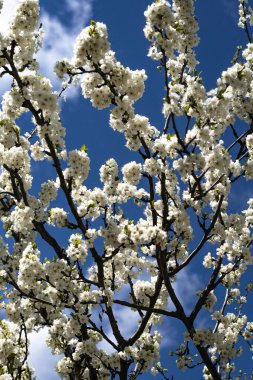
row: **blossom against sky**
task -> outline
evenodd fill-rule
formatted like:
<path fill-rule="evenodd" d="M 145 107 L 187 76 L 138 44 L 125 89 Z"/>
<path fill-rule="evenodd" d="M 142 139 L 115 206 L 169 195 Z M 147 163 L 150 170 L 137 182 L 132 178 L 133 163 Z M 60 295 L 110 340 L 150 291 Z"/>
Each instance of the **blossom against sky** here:
<path fill-rule="evenodd" d="M 58 85 L 51 68 L 56 60 L 66 56 L 70 56 L 74 37 L 92 18 L 104 22 L 108 25 L 110 40 L 119 60 L 125 65 L 134 68 L 145 68 L 148 74 L 147 91 L 144 97 L 137 106 L 139 112 L 150 117 L 151 121 L 155 124 L 163 123 L 163 118 L 160 111 L 162 102 L 163 90 L 162 76 L 156 68 L 156 64 L 148 59 L 146 55 L 148 45 L 144 38 L 142 30 L 144 25 L 143 11 L 151 1 L 138 0 L 130 0 L 126 2 L 120 2 L 115 0 L 95 1 L 74 0 L 65 2 L 41 0 L 41 18 L 45 32 L 45 40 L 43 49 L 38 56 L 43 74 L 49 76 L 55 85 Z M 203 2 L 196 2 L 197 13 L 200 21 L 200 28 L 201 43 L 198 49 L 200 64 L 204 81 L 208 88 L 214 87 L 219 73 L 229 65 L 235 51 L 237 44 L 241 43 L 242 32 L 236 28 L 237 1 L 219 0 L 215 1 L 207 0 Z M 124 142 L 122 137 L 108 128 L 108 122 L 109 116 L 107 110 L 100 113 L 91 109 L 89 102 L 84 100 L 76 94 L 74 105 L 70 103 L 63 104 L 63 122 L 67 130 L 67 145 L 72 148 L 83 144 L 87 145 L 92 161 L 92 171 L 90 181 L 96 183 L 98 176 L 98 169 L 106 159 L 113 156 L 122 164 L 129 160 L 131 154 L 123 148 Z M 44 332 L 32 338 L 32 359 L 37 371 L 38 380 L 46 378 L 50 380 L 57 379 L 57 375 L 49 375 L 49 370 L 53 363 L 49 351 L 43 348 Z M 2 20 L 7 20 L 11 15 L 17 0 L 6 0 Z M 47 375 L 43 372 L 47 367 Z M 2 24 L 4 28 L 7 24 Z"/>
<path fill-rule="evenodd" d="M 40 2 L 41 8 L 41 21 L 45 33 L 44 38 L 43 47 L 39 52 L 37 57 L 40 64 L 40 69 L 43 74 L 44 75 L 50 78 L 56 87 L 58 82 L 53 72 L 53 69 L 55 62 L 63 57 L 70 57 L 72 53 L 73 45 L 75 38 L 82 28 L 88 23 L 91 18 L 92 12 L 92 6 L 93 0 L 86 0 L 82 1 L 78 0 L 65 0 L 61 2 L 61 9 L 55 9 L 52 7 L 58 1 L 53 1 L 49 10 L 45 7 L 47 2 L 43 1 Z M 3 33 L 7 33 L 9 21 L 12 17 L 19 0 L 6 0 L 4 2 L 2 11 L 0 15 L 0 31 Z M 63 18 L 64 13 L 67 13 L 68 22 L 67 24 Z M 1 93 L 5 89 L 1 88 Z"/>

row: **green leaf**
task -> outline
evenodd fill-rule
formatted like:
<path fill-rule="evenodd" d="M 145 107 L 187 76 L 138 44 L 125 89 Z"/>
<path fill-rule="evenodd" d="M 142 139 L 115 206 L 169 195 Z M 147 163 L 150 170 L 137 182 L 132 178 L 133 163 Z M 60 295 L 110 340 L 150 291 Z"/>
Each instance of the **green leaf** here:
<path fill-rule="evenodd" d="M 74 246 L 76 248 L 78 248 L 79 244 L 80 246 L 81 240 L 82 239 L 77 239 L 76 241 L 75 239 Z"/>
<path fill-rule="evenodd" d="M 86 145 L 82 145 L 80 149 L 82 151 L 87 152 L 87 150 L 88 150 Z"/>
<path fill-rule="evenodd" d="M 18 136 L 20 135 L 20 128 L 16 126 L 14 126 L 13 129 L 14 133 Z"/>
<path fill-rule="evenodd" d="M 167 134 L 167 140 L 170 141 L 171 139 L 171 138 L 175 137 L 175 134 Z"/>
<path fill-rule="evenodd" d="M 225 90 L 221 90 L 223 89 L 217 91 L 217 97 L 218 99 L 222 99 L 223 98 L 223 94 Z"/>
<path fill-rule="evenodd" d="M 243 72 L 244 68 L 238 72 L 237 75 L 238 79 L 241 80 L 242 80 L 242 79 L 245 75 Z"/>
<path fill-rule="evenodd" d="M 246 288 L 247 292 L 251 291 L 253 288 L 253 283 L 249 283 L 249 285 L 248 283 Z"/>

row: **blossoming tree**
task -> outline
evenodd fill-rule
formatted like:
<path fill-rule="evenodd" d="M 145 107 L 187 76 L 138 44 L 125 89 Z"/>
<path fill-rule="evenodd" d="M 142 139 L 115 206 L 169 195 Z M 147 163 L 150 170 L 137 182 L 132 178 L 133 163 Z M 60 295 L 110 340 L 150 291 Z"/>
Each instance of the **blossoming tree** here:
<path fill-rule="evenodd" d="M 0 77 L 12 77 L 12 87 L 3 97 L 0 115 L 0 215 L 5 236 L 1 239 L 0 266 L 1 306 L 6 316 L 0 321 L 0 380 L 34 379 L 35 375 L 29 365 L 29 332 L 48 327 L 47 343 L 53 353 L 62 355 L 56 369 L 62 379 L 136 379 L 148 373 L 166 379 L 172 379 L 169 361 L 175 359 L 178 369 L 190 371 L 190 367 L 201 366 L 204 379 L 240 379 L 247 369 L 237 366 L 237 357 L 252 348 L 253 324 L 243 312 L 251 286 L 241 287 L 241 278 L 247 276 L 247 268 L 252 262 L 250 251 L 252 243 L 253 199 L 248 199 L 248 208 L 241 213 L 230 213 L 229 196 L 235 182 L 253 179 L 253 45 L 251 38 L 252 10 L 245 0 L 239 0 L 239 26 L 245 29 L 248 45 L 244 48 L 239 48 L 232 63 L 217 81 L 217 89 L 207 92 L 197 71 L 194 48 L 198 44 L 197 29 L 193 0 L 156 0 L 145 11 L 146 22 L 144 33 L 150 44 L 149 57 L 158 61 L 164 75 L 165 91 L 163 111 L 165 122 L 162 129 L 151 125 L 148 118 L 135 112 L 134 103 L 144 94 L 145 70 L 131 70 L 120 63 L 111 49 L 105 24 L 93 21 L 76 39 L 72 60 L 63 59 L 55 64 L 55 72 L 62 81 L 61 93 L 53 91 L 50 81 L 38 73 L 39 65 L 35 58 L 41 43 L 41 29 L 38 25 L 39 11 L 38 0 L 21 0 L 6 36 L 0 36 Z M 90 160 L 85 147 L 67 152 L 64 143 L 65 131 L 59 116 L 59 100 L 72 82 L 80 83 L 83 95 L 98 109 L 109 108 L 110 128 L 124 134 L 127 146 L 139 160 L 129 162 L 120 169 L 112 157 L 100 169 L 101 187 L 88 188 L 85 181 L 88 177 Z M 206 275 L 191 312 L 186 311 L 177 293 L 175 285 L 179 274 L 198 259 L 202 260 Z M 159 323 L 172 318 L 186 330 L 171 358 L 161 364 L 159 356 L 161 340 Z M 55 176 L 42 183 L 40 192 L 36 197 L 32 191 L 34 179 L 31 173 L 33 161 L 49 161 L 55 169 Z M 133 333 L 124 334 L 117 319 L 116 308 L 133 312 Z M 30 133 L 21 133 L 19 117 L 29 112 L 34 126 Z M 127 210 L 132 199 L 141 217 L 130 220 Z M 62 229 L 69 240 L 63 247 L 58 240 L 57 229 Z M 41 238 L 53 253 L 48 259 L 40 248 Z M 103 349 L 101 343 L 106 343 L 109 349 Z"/>

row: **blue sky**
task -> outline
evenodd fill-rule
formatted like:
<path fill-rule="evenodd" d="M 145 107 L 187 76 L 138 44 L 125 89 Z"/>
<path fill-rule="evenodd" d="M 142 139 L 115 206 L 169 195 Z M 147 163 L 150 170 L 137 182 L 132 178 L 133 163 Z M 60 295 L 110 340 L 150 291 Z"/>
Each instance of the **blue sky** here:
<path fill-rule="evenodd" d="M 58 84 L 52 73 L 52 64 L 55 60 L 71 54 L 70 47 L 76 34 L 93 19 L 107 24 L 112 48 L 121 62 L 132 69 L 145 69 L 148 75 L 145 95 L 136 105 L 137 112 L 149 117 L 152 123 L 159 129 L 163 126 L 164 120 L 161 113 L 162 101 L 164 94 L 162 76 L 160 72 L 156 69 L 157 63 L 150 60 L 146 55 L 149 45 L 145 39 L 142 31 L 145 21 L 143 12 L 152 1 L 146 0 L 130 0 L 126 1 L 112 0 L 60 0 L 41 0 L 42 18 L 46 33 L 45 46 L 40 54 L 41 66 L 41 71 L 50 77 L 57 88 Z M 87 183 L 90 187 L 99 184 L 99 168 L 108 158 L 113 157 L 122 165 L 128 161 L 138 159 L 135 153 L 129 152 L 124 146 L 125 142 L 121 134 L 111 130 L 108 125 L 109 111 L 97 111 L 92 108 L 89 102 L 81 97 L 79 90 L 70 91 L 68 101 L 62 104 L 62 116 L 63 124 L 67 130 L 67 145 L 69 149 L 77 148 L 84 144 L 88 147 L 88 152 L 91 159 L 91 173 Z M 235 52 L 237 45 L 243 45 L 247 42 L 242 30 L 237 27 L 237 0 L 196 0 L 196 12 L 200 26 L 200 44 L 197 49 L 197 57 L 200 62 L 198 68 L 208 90 L 216 86 L 216 80 L 224 69 L 229 66 Z M 37 380 L 54 380 L 60 378 L 56 375 L 52 375 L 52 368 L 54 361 L 43 346 L 43 342 L 46 332 L 32 335 L 32 356 L 31 361 L 37 369 Z M 166 366 L 171 369 L 170 375 L 173 375 L 173 359 L 169 359 L 167 352 L 174 348 L 182 331 L 178 324 L 166 322 L 163 328 L 164 333 L 170 347 L 163 350 L 163 359 Z M 190 272 L 186 272 L 178 282 L 178 290 L 189 306 L 192 300 L 187 300 L 199 285 L 199 279 L 193 268 Z M 243 209 L 246 205 L 245 200 L 252 194 L 249 185 L 242 192 L 234 194 L 234 208 Z M 184 374 L 176 373 L 174 380 L 184 379 L 189 377 L 196 378 L 200 377 L 198 369 Z M 8 4 L 7 14 L 10 16 L 13 7 L 17 0 L 5 0 Z M 45 175 L 54 177 L 52 168 L 48 166 Z M 36 165 L 33 173 L 42 177 Z M 191 284 L 191 289 L 187 286 L 180 285 L 180 281 L 184 284 Z M 145 374 L 144 379 L 154 378 Z"/>

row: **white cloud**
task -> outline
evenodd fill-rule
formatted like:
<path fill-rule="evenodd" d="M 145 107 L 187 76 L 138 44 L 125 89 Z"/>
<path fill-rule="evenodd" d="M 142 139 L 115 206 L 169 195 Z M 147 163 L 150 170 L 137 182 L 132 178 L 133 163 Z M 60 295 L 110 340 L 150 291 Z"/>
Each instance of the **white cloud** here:
<path fill-rule="evenodd" d="M 184 307 L 186 311 L 192 310 L 191 309 L 192 305 L 196 304 L 197 298 L 195 292 L 203 287 L 203 285 L 199 276 L 195 273 L 191 272 L 186 268 L 178 273 L 176 277 L 176 281 L 173 285 L 173 287 L 180 301 Z M 171 302 L 169 302 L 170 308 L 171 306 Z"/>
<path fill-rule="evenodd" d="M 80 32 L 79 31 L 81 25 L 81 28 L 90 19 L 92 12 L 92 6 L 93 0 L 86 1 L 74 0 L 65 0 L 66 2 L 67 7 L 72 14 L 73 16 L 71 20 L 72 28 L 72 30 L 76 33 Z"/>
<path fill-rule="evenodd" d="M 0 16 L 0 31 L 2 34 L 6 34 L 8 30 L 8 25 L 14 14 L 19 1 L 17 0 L 4 0 L 3 5 Z"/>
<path fill-rule="evenodd" d="M 0 91 L 0 100 L 2 96 L 5 92 L 10 90 L 12 81 L 9 76 L 5 76 L 2 78 L 0 78 L 1 82 Z"/>
<path fill-rule="evenodd" d="M 127 339 L 138 329 L 138 320 L 140 319 L 139 314 L 135 311 L 130 309 L 130 308 L 118 305 L 116 307 L 116 304 L 114 308 L 115 312 L 115 316 L 118 323 L 119 329 L 123 336 Z"/>
<path fill-rule="evenodd" d="M 123 308 L 120 310 L 121 309 L 114 310 L 114 315 L 117 321 L 119 329 L 123 337 L 127 339 L 134 331 L 135 330 L 135 326 L 139 326 L 135 323 L 137 322 L 136 313 L 127 308 Z M 116 340 L 114 336 L 108 320 L 104 320 L 103 325 L 104 332 L 109 339 L 116 344 Z M 97 346 L 108 354 L 115 352 L 115 349 L 104 339 L 100 342 L 99 342 Z M 99 323 L 96 324 L 99 326 Z"/>
<path fill-rule="evenodd" d="M 53 67 L 56 61 L 65 57 L 69 59 L 72 55 L 74 42 L 76 37 L 91 17 L 92 11 L 92 0 L 88 0 L 84 1 L 80 0 L 65 0 L 66 6 L 66 14 L 68 14 L 70 22 L 69 23 L 70 26 L 65 26 L 59 18 L 50 16 L 45 10 L 42 10 L 41 19 L 45 33 L 45 37 L 42 50 L 38 54 L 38 60 L 41 65 L 41 70 L 43 74 L 47 76 L 56 84 L 56 78 L 53 73 Z"/>
<path fill-rule="evenodd" d="M 74 42 L 77 36 L 90 19 L 92 14 L 92 4 L 93 0 L 65 0 L 66 11 L 64 12 L 68 15 L 69 21 L 69 26 L 64 25 L 60 19 L 52 16 L 43 9 L 42 10 L 41 19 L 45 33 L 45 37 L 43 47 L 38 54 L 38 60 L 40 63 L 41 68 L 40 70 L 45 76 L 50 78 L 54 86 L 58 87 L 59 83 L 53 72 L 53 68 L 56 61 L 63 58 L 70 58 L 72 55 Z M 77 89 L 73 88 L 68 92 L 68 96 L 75 96 L 77 93 Z"/>
<path fill-rule="evenodd" d="M 128 307 L 122 306 L 118 304 L 114 304 L 113 309 L 114 315 L 118 325 L 119 329 L 122 335 L 125 339 L 129 339 L 138 328 L 139 316 L 137 312 Z M 112 342 L 116 343 L 116 340 L 114 336 L 108 318 L 107 320 L 105 316 L 103 323 L 104 331 L 107 336 Z M 115 299 L 120 299 L 128 301 L 129 290 L 128 286 L 123 286 L 121 290 L 115 294 Z M 113 347 L 105 340 L 102 340 L 97 346 L 102 349 L 109 354 L 115 351 Z M 94 321 L 99 327 L 99 319 L 96 314 Z"/>
<path fill-rule="evenodd" d="M 29 361 L 29 365 L 35 369 L 36 380 L 59 380 L 59 376 L 54 369 L 57 362 L 61 357 L 56 355 L 54 357 L 51 353 L 51 351 L 46 345 L 45 340 L 48 334 L 47 328 L 43 328 L 38 332 L 34 332 L 29 334 L 30 344 L 30 353 L 28 361 Z"/>

